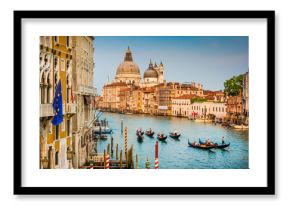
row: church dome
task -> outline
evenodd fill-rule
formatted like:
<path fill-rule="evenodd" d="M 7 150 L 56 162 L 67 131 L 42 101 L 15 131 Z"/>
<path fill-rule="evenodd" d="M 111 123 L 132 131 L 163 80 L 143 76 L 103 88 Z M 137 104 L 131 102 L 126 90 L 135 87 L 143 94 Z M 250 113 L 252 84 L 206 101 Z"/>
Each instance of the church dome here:
<path fill-rule="evenodd" d="M 150 61 L 148 69 L 144 72 L 144 78 L 158 78 L 158 72 L 153 68 L 153 64 L 150 62 L 152 61 Z"/>
<path fill-rule="evenodd" d="M 116 75 L 127 74 L 135 74 L 140 75 L 140 70 L 137 64 L 133 62 L 132 54 L 130 49 L 128 46 L 128 50 L 127 50 L 125 55 L 124 62 L 121 63 L 118 67 L 116 73 Z"/>

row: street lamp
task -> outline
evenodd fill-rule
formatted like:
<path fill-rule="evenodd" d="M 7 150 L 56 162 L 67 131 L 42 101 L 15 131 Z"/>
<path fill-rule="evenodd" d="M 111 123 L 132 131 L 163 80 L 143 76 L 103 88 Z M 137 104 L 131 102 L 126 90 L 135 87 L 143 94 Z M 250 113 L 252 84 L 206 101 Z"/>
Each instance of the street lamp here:
<path fill-rule="evenodd" d="M 43 169 L 48 169 L 49 160 L 48 160 L 46 156 L 41 160 Z"/>
<path fill-rule="evenodd" d="M 74 152 L 72 151 L 70 147 L 68 147 L 67 150 L 67 160 L 69 160 L 69 169 L 72 169 L 72 163 L 71 165 L 72 161 Z"/>

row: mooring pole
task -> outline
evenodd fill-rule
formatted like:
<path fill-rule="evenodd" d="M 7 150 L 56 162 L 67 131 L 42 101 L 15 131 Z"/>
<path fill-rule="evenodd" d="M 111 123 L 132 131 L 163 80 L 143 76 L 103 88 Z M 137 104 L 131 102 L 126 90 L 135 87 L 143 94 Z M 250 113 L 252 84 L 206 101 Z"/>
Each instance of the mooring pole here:
<path fill-rule="evenodd" d="M 136 153 L 136 169 L 138 169 L 138 155 Z"/>
<path fill-rule="evenodd" d="M 123 135 L 123 119 L 121 119 L 121 135 Z"/>
<path fill-rule="evenodd" d="M 118 144 L 116 144 L 116 159 L 117 161 L 119 157 L 118 154 L 119 154 L 118 151 Z"/>
<path fill-rule="evenodd" d="M 111 152 L 113 158 L 113 137 L 111 137 Z"/>
<path fill-rule="evenodd" d="M 120 169 L 122 169 L 123 158 L 122 157 L 122 149 L 120 152 Z"/>
<path fill-rule="evenodd" d="M 103 158 L 104 156 L 103 160 L 104 164 L 103 165 L 105 170 L 106 168 L 106 161 L 105 163 L 106 159 L 106 150 L 104 148 L 104 154 Z"/>
<path fill-rule="evenodd" d="M 124 144 L 125 154 L 127 157 L 127 143 L 128 145 L 127 139 L 128 135 L 127 137 L 128 133 L 127 127 L 125 127 L 125 131 L 124 135 L 125 133 L 124 138 Z"/>
<path fill-rule="evenodd" d="M 158 163 L 158 141 L 156 141 L 155 146 L 155 169 L 158 169 L 159 164 Z"/>

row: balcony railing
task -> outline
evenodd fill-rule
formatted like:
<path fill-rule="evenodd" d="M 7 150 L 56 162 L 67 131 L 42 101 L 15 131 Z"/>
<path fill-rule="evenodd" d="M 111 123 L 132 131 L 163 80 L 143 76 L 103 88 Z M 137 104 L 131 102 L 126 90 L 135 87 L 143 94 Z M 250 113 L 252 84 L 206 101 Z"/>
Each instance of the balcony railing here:
<path fill-rule="evenodd" d="M 40 117 L 47 117 L 54 116 L 53 108 L 52 104 L 40 104 Z"/>
<path fill-rule="evenodd" d="M 65 112 L 68 114 L 75 114 L 76 112 L 76 104 L 72 103 L 68 103 L 66 104 L 66 108 Z"/>
<path fill-rule="evenodd" d="M 97 89 L 94 87 L 89 86 L 79 85 L 78 90 L 81 94 L 88 95 L 96 96 L 97 94 Z"/>

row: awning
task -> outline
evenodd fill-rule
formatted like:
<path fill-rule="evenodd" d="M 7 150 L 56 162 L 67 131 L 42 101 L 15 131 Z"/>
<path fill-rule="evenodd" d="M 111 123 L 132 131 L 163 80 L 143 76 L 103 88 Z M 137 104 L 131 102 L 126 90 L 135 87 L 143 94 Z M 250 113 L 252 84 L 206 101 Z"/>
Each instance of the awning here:
<path fill-rule="evenodd" d="M 90 105 L 91 103 L 91 97 L 89 96 L 84 96 L 84 101 L 86 105 Z"/>

